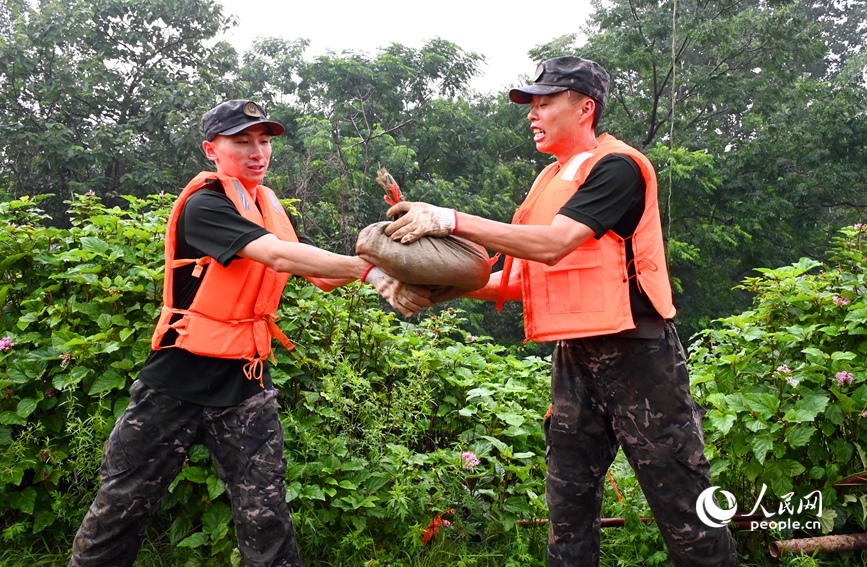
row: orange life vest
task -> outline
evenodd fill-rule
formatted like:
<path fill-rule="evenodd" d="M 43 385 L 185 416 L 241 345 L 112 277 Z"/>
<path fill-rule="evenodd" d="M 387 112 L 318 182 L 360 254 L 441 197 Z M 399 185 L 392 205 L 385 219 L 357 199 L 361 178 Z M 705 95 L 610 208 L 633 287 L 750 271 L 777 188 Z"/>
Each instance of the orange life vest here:
<path fill-rule="evenodd" d="M 611 334 L 636 327 L 630 307 L 628 271 L 625 240 L 610 230 L 599 239 L 591 238 L 552 267 L 535 261 L 519 260 L 526 339 L 538 342 Z M 614 153 L 630 156 L 638 164 L 646 183 L 645 209 L 632 238 L 636 278 L 641 291 L 647 295 L 655 309 L 666 319 L 674 318 L 675 312 L 666 264 L 658 206 L 656 176 L 651 163 L 643 154 L 608 134 L 598 137 L 599 146 L 593 150 L 576 155 L 561 167 L 557 162 L 546 167 L 537 178 L 527 197 L 513 217 L 512 224 L 548 225 L 582 184 L 598 161 L 607 155 Z M 508 289 L 508 274 L 512 268 L 512 258 L 506 258 L 500 288 L 501 302 Z"/>
<path fill-rule="evenodd" d="M 165 269 L 162 310 L 152 341 L 152 349 L 157 350 L 165 347 L 160 344 L 165 333 L 173 328 L 178 335 L 173 346 L 204 356 L 250 361 L 244 370 L 248 378 L 256 377 L 261 380 L 263 363 L 271 352 L 271 339 L 276 338 L 289 349 L 295 348 L 275 324 L 277 307 L 290 274 L 277 272 L 261 263 L 238 257 L 225 268 L 209 257 L 194 259 L 175 259 L 178 220 L 188 198 L 212 180 L 219 180 L 226 194 L 243 217 L 263 227 L 284 241 L 299 242 L 290 220 L 274 192 L 261 185 L 257 187 L 255 204 L 250 194 L 237 179 L 213 172 L 201 172 L 189 183 L 175 202 L 168 221 L 165 242 Z M 208 267 L 189 309 L 176 309 L 172 295 L 174 268 L 194 263 L 193 277 L 201 277 L 204 265 Z"/>

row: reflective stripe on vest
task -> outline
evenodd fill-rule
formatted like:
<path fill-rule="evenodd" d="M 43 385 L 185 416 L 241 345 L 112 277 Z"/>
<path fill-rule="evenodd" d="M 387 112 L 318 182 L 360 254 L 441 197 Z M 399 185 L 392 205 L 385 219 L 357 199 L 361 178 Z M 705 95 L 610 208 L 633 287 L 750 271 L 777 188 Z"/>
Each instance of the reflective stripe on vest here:
<path fill-rule="evenodd" d="M 609 334 L 635 328 L 630 306 L 628 272 L 625 240 L 609 230 L 601 239 L 591 238 L 552 267 L 539 262 L 520 260 L 522 293 L 526 339 L 541 342 Z M 675 315 L 665 258 L 657 198 L 657 183 L 653 167 L 644 155 L 610 135 L 604 134 L 598 138 L 599 145 L 596 149 L 575 156 L 561 167 L 556 163 L 549 165 L 537 178 L 529 194 L 515 214 L 512 224 L 549 225 L 562 207 L 582 184 L 598 161 L 607 155 L 614 153 L 630 156 L 638 164 L 646 183 L 645 209 L 632 238 L 636 276 L 640 290 L 646 294 L 657 311 L 667 320 Z M 508 285 L 501 280 L 501 289 Z"/>
<path fill-rule="evenodd" d="M 212 172 L 202 172 L 189 183 L 175 202 L 168 221 L 165 242 L 165 268 L 162 312 L 152 339 L 152 349 L 157 350 L 163 348 L 160 343 L 168 329 L 174 329 L 178 334 L 174 346 L 200 355 L 250 361 L 245 368 L 248 378 L 257 377 L 261 380 L 262 363 L 271 352 L 271 339 L 276 338 L 290 350 L 293 346 L 274 322 L 277 318 L 276 312 L 289 274 L 277 272 L 258 262 L 238 257 L 225 267 L 208 257 L 195 259 L 175 259 L 178 219 L 188 198 L 206 186 L 209 181 L 219 180 L 226 194 L 243 217 L 263 227 L 283 241 L 299 242 L 289 218 L 273 191 L 265 186 L 257 186 L 255 205 L 252 197 L 237 179 Z M 172 295 L 174 268 L 196 263 L 192 276 L 200 277 L 204 267 L 208 267 L 189 309 L 176 309 Z"/>

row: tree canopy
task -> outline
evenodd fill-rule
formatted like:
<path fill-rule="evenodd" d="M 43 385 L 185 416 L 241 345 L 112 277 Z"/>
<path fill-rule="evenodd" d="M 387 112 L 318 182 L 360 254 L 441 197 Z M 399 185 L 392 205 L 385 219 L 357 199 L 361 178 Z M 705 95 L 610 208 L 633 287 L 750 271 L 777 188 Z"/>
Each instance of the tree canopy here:
<path fill-rule="evenodd" d="M 213 0 L 128 1 L 122 0 L 8 0 L 0 8 L 0 181 L 8 196 L 55 194 L 46 204 L 56 223 L 64 223 L 61 201 L 90 190 L 112 205 L 122 196 L 177 192 L 196 171 L 209 167 L 200 150 L 199 119 L 204 111 L 227 97 L 262 100 L 271 117 L 287 125 L 287 135 L 276 142 L 268 182 L 281 196 L 296 199 L 303 230 L 331 250 L 352 254 L 358 230 L 384 218 L 385 205 L 374 172 L 387 166 L 408 196 L 508 222 L 538 172 L 551 158 L 534 151 L 522 106 L 510 103 L 504 93 L 478 93 L 467 88 L 485 58 L 438 37 L 416 48 L 393 43 L 372 54 L 353 51 L 310 56 L 306 38 L 261 38 L 244 54 L 215 38 L 234 23 Z M 747 297 L 734 286 L 755 267 L 784 264 L 801 256 L 820 257 L 837 228 L 861 220 L 866 203 L 864 150 L 867 137 L 863 16 L 867 1 L 752 0 L 728 4 L 693 1 L 665 2 L 598 0 L 580 35 L 555 38 L 530 52 L 536 60 L 571 53 L 596 60 L 611 73 L 611 96 L 599 127 L 645 151 L 657 167 L 661 206 L 681 326 L 689 334 L 745 306 Z M 515 343 L 522 339 L 516 319 L 464 301 L 483 331 Z M 527 69 L 515 69 L 516 82 L 526 80 Z"/>

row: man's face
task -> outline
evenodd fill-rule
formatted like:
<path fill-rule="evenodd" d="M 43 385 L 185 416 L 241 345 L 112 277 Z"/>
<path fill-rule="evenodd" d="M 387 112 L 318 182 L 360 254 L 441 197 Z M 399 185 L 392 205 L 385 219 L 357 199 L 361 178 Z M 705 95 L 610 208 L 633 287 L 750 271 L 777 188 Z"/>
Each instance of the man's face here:
<path fill-rule="evenodd" d="M 208 158 L 215 162 L 218 172 L 239 179 L 246 188 L 251 189 L 260 184 L 263 180 L 267 171 L 272 151 L 271 138 L 265 125 L 254 125 L 236 134 L 228 136 L 219 135 L 211 141 L 203 142 L 203 148 Z"/>
<path fill-rule="evenodd" d="M 580 133 L 579 127 L 581 119 L 584 115 L 584 105 L 580 102 L 572 101 L 567 91 L 548 95 L 533 95 L 528 116 L 531 123 L 531 129 L 536 146 L 539 152 L 556 155 L 559 159 L 572 157 L 574 149 Z M 578 93 L 572 93 L 572 96 L 583 96 Z"/>

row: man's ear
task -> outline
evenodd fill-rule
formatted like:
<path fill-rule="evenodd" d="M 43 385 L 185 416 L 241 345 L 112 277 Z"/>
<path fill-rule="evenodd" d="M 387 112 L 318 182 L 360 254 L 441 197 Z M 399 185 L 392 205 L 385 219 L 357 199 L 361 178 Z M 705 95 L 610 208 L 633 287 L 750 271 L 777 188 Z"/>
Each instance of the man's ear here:
<path fill-rule="evenodd" d="M 214 144 L 210 141 L 204 141 L 202 144 L 203 151 L 208 159 L 212 161 L 216 161 L 216 154 L 214 150 Z"/>

